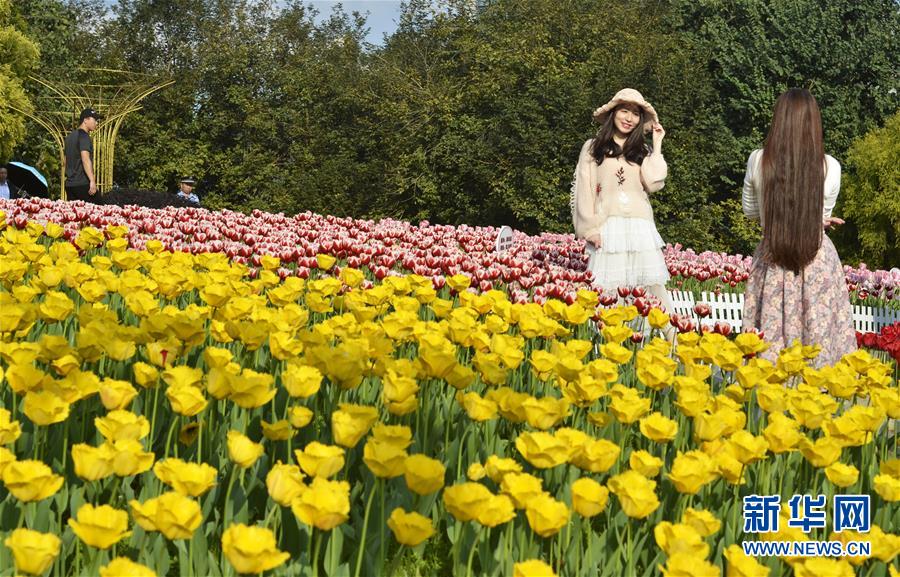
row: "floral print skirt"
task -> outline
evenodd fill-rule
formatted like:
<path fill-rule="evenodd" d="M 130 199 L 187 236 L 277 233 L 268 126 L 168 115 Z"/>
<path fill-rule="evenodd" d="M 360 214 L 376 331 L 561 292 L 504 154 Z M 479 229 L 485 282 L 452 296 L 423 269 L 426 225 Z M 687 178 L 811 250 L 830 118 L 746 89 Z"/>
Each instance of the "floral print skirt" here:
<path fill-rule="evenodd" d="M 851 306 L 840 259 L 830 239 L 823 234 L 823 241 L 814 259 L 798 274 L 764 261 L 759 246 L 754 254 L 752 267 L 745 291 L 743 314 L 743 328 L 755 328 L 764 332 L 764 339 L 773 344 L 761 357 L 774 361 L 780 351 L 798 338 L 804 345 L 822 345 L 821 353 L 809 363 L 816 368 L 835 364 L 843 355 L 856 351 L 856 343 Z"/>

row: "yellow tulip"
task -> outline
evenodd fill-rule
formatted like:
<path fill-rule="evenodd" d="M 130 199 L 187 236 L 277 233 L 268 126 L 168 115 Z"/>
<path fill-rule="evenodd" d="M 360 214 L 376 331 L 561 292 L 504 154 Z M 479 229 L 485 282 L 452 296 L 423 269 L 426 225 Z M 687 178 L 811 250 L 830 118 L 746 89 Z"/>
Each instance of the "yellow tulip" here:
<path fill-rule="evenodd" d="M 514 570 L 513 577 L 558 577 L 551 566 L 542 561 L 533 559 L 521 562 L 514 563 Z"/>
<path fill-rule="evenodd" d="M 443 502 L 448 512 L 456 519 L 463 522 L 472 520 L 477 518 L 492 496 L 491 492 L 483 485 L 478 483 L 466 482 L 445 488 L 443 494 Z"/>
<path fill-rule="evenodd" d="M 398 507 L 393 510 L 387 522 L 388 527 L 390 528 L 396 540 L 403 545 L 413 547 L 417 546 L 435 534 L 435 530 L 430 519 L 415 512 L 406 513 L 403 509 Z"/>
<path fill-rule="evenodd" d="M 793 565 L 794 573 L 795 577 L 854 577 L 856 574 L 851 565 L 847 560 L 841 559 L 832 559 L 824 558 L 811 558 L 803 559 L 799 562 Z"/>
<path fill-rule="evenodd" d="M 480 463 L 473 463 L 467 468 L 466 477 L 471 481 L 478 481 L 486 476 L 486 471 L 484 466 Z"/>
<path fill-rule="evenodd" d="M 586 477 L 582 477 L 573 482 L 571 486 L 572 504 L 573 509 L 580 515 L 587 518 L 592 517 L 600 513 L 607 505 L 609 494 L 609 490 L 601 485 L 593 479 Z"/>
<path fill-rule="evenodd" d="M 0 481 L 2 481 L 4 469 L 11 463 L 16 462 L 16 457 L 14 453 L 4 447 L 0 447 Z"/>
<path fill-rule="evenodd" d="M 18 528 L 11 532 L 4 541 L 4 545 L 12 551 L 17 571 L 34 575 L 42 575 L 54 562 L 59 553 L 61 541 L 56 535 L 34 531 L 26 528 Z"/>
<path fill-rule="evenodd" d="M 652 478 L 658 475 L 663 463 L 661 459 L 653 456 L 648 452 L 644 450 L 632 451 L 629 460 L 629 464 L 630 468 L 638 472 L 648 478 Z"/>
<path fill-rule="evenodd" d="M 840 458 L 842 450 L 842 446 L 833 437 L 824 436 L 813 442 L 806 438 L 801 439 L 799 445 L 800 451 L 809 463 L 818 468 L 823 468 L 829 466 Z"/>
<path fill-rule="evenodd" d="M 180 365 L 165 369 L 162 374 L 162 378 L 167 385 L 171 387 L 179 387 L 183 386 L 202 387 L 203 373 L 201 369 L 184 365 Z"/>
<path fill-rule="evenodd" d="M 292 503 L 307 487 L 302 483 L 304 476 L 299 467 L 295 465 L 285 464 L 279 462 L 272 467 L 266 477 L 266 484 L 269 495 L 276 503 L 286 507 L 290 507 Z"/>
<path fill-rule="evenodd" d="M 272 386 L 275 378 L 269 374 L 256 372 L 250 369 L 244 368 L 239 375 L 234 376 L 230 381 L 231 387 L 229 398 L 239 406 L 246 409 L 256 408 L 266 404 L 274 397 L 277 391 Z"/>
<path fill-rule="evenodd" d="M 619 446 L 605 439 L 595 439 L 587 442 L 577 449 L 571 457 L 570 462 L 581 469 L 594 473 L 602 473 L 607 471 L 614 466 L 620 454 L 621 450 Z"/>
<path fill-rule="evenodd" d="M 728 441 L 734 452 L 734 457 L 745 466 L 760 460 L 764 460 L 768 449 L 768 443 L 763 436 L 755 436 L 747 430 L 740 430 L 729 437 Z"/>
<path fill-rule="evenodd" d="M 532 530 L 542 537 L 550 537 L 554 535 L 568 523 L 570 512 L 565 504 L 554 499 L 548 493 L 543 493 L 526 504 L 526 517 Z"/>
<path fill-rule="evenodd" d="M 678 492 L 687 494 L 696 494 L 702 487 L 715 479 L 715 464 L 708 455 L 700 451 L 695 450 L 684 453 L 678 452 L 668 476 Z"/>
<path fill-rule="evenodd" d="M 198 497 L 204 494 L 216 485 L 216 480 L 218 472 L 215 468 L 205 463 L 186 462 L 177 458 L 169 458 L 157 462 L 153 468 L 154 474 L 164 483 L 176 491 L 187 496 Z"/>
<path fill-rule="evenodd" d="M 494 419 L 497 417 L 498 408 L 495 402 L 485 398 L 474 392 L 464 393 L 461 390 L 457 395 L 457 401 L 462 405 L 470 419 L 477 422 L 481 422 Z"/>
<path fill-rule="evenodd" d="M 660 503 L 655 493 L 656 483 L 648 479 L 636 471 L 629 471 L 613 476 L 607 483 L 609 491 L 616 495 L 624 513 L 629 517 L 641 519 L 647 517 L 659 507 Z"/>
<path fill-rule="evenodd" d="M 527 473 L 509 472 L 503 476 L 499 484 L 502 492 L 510 496 L 516 508 L 524 509 L 532 499 L 544 492 L 541 479 Z"/>
<path fill-rule="evenodd" d="M 859 470 L 854 466 L 836 462 L 825 468 L 825 475 L 835 486 L 844 488 L 854 484 L 857 480 L 859 475 Z"/>
<path fill-rule="evenodd" d="M 703 537 L 707 537 L 717 532 L 721 527 L 721 521 L 714 516 L 711 512 L 704 510 L 698 510 L 688 507 L 683 514 L 681 522 L 692 527 L 698 533 Z"/>
<path fill-rule="evenodd" d="M 444 480 L 446 468 L 440 461 L 420 454 L 415 454 L 407 457 L 404 464 L 404 474 L 407 486 L 410 490 L 419 495 L 427 495 L 435 492 L 441 489 L 444 485 Z"/>
<path fill-rule="evenodd" d="M 149 421 L 143 416 L 139 416 L 129 411 L 119 410 L 112 410 L 103 417 L 95 417 L 94 424 L 97 429 L 107 440 L 111 441 L 128 439 L 135 440 L 139 440 L 145 437 L 149 433 L 150 427 Z"/>
<path fill-rule="evenodd" d="M 108 444 L 104 444 L 99 447 L 94 447 L 81 443 L 72 446 L 71 450 L 72 460 L 74 464 L 75 473 L 78 477 L 87 481 L 95 481 L 103 479 L 112 475 L 114 471 L 113 464 L 115 453 Z"/>
<path fill-rule="evenodd" d="M 198 387 L 191 385 L 179 385 L 177 386 L 169 386 L 166 390 L 166 395 L 171 405 L 172 411 L 180 415 L 187 417 L 194 417 L 206 408 L 208 401 L 203 395 L 203 391 Z"/>
<path fill-rule="evenodd" d="M 23 405 L 23 411 L 28 418 L 35 424 L 41 426 L 45 426 L 64 421 L 69 417 L 70 406 L 67 402 L 51 392 L 47 391 L 34 392 L 33 390 L 26 393 Z"/>
<path fill-rule="evenodd" d="M 408 456 L 404 448 L 395 444 L 372 438 L 365 445 L 363 453 L 363 460 L 372 473 L 377 477 L 382 478 L 391 478 L 399 476 L 403 474 L 405 469 L 405 461 Z"/>
<path fill-rule="evenodd" d="M 551 397 L 546 397 L 539 399 L 530 397 L 521 404 L 523 411 L 524 409 L 526 419 L 529 425 L 540 430 L 546 430 L 554 426 L 566 417 L 569 413 L 569 402 L 564 399 L 558 399 Z"/>
<path fill-rule="evenodd" d="M 669 556 L 680 554 L 687 554 L 704 560 L 709 555 L 709 545 L 703 541 L 702 536 L 690 525 L 681 523 L 673 524 L 667 521 L 663 521 L 654 527 L 654 537 L 658 546 Z"/>
<path fill-rule="evenodd" d="M 136 475 L 145 472 L 151 468 L 155 459 L 155 453 L 144 451 L 140 442 L 132 439 L 119 439 L 121 440 L 106 441 L 107 449 L 112 455 L 112 460 L 113 470 L 116 475 L 122 477 Z"/>
<path fill-rule="evenodd" d="M 289 409 L 288 415 L 288 419 L 292 427 L 299 429 L 305 427 L 311 422 L 314 415 L 312 411 L 306 407 L 302 406 L 294 406 Z"/>
<path fill-rule="evenodd" d="M 674 439 L 678 430 L 677 422 L 664 416 L 659 412 L 655 412 L 640 420 L 640 430 L 643 435 L 653 441 L 660 443 L 665 443 Z"/>
<path fill-rule="evenodd" d="M 49 291 L 45 294 L 43 302 L 39 306 L 39 312 L 42 319 L 51 322 L 60 322 L 65 320 L 71 316 L 75 309 L 75 304 L 65 293 L 57 291 Z M 53 284 L 54 287 L 59 281 Z"/>
<path fill-rule="evenodd" d="M 247 468 L 252 466 L 263 453 L 264 449 L 263 445 L 254 442 L 244 435 L 237 431 L 231 430 L 227 434 L 227 446 L 229 457 L 235 464 L 242 468 Z"/>
<path fill-rule="evenodd" d="M 284 441 L 290 439 L 294 433 L 291 423 L 287 420 L 281 420 L 271 423 L 261 420 L 260 423 L 262 430 L 263 436 L 270 441 Z"/>
<path fill-rule="evenodd" d="M 513 423 L 523 423 L 526 419 L 526 415 L 524 407 L 524 402 L 531 398 L 528 394 L 515 391 L 507 387 L 500 387 L 495 389 L 493 388 L 486 393 L 485 398 L 496 403 L 498 411 L 503 418 Z"/>
<path fill-rule="evenodd" d="M 683 553 L 678 553 L 668 557 L 666 566 L 659 565 L 658 568 L 662 573 L 663 577 L 720 577 L 721 574 L 719 568 L 711 564 L 703 559 L 691 554 Z"/>
<path fill-rule="evenodd" d="M 900 478 L 900 459 L 895 458 L 882 461 L 879 464 L 879 473 L 891 476 L 896 478 Z"/>
<path fill-rule="evenodd" d="M 222 535 L 222 551 L 238 573 L 259 574 L 284 564 L 290 557 L 289 553 L 278 550 L 274 533 L 269 528 L 236 524 L 227 528 Z"/>
<path fill-rule="evenodd" d="M 128 516 L 126 512 L 107 505 L 95 507 L 87 502 L 79 508 L 75 518 L 69 518 L 68 524 L 79 539 L 89 546 L 101 549 L 108 549 L 121 540 L 131 535 L 131 531 L 127 531 L 128 523 Z"/>
<path fill-rule="evenodd" d="M 13 443 L 18 439 L 21 434 L 20 422 L 11 420 L 11 414 L 7 409 L 0 408 L 0 445 L 4 445 Z M 2 372 L 0 372 L 0 381 L 2 381 Z"/>
<path fill-rule="evenodd" d="M 782 413 L 774 413 L 770 415 L 768 424 L 763 431 L 763 435 L 769 444 L 769 450 L 776 454 L 788 452 L 796 450 L 803 436 L 799 430 L 800 424 Z"/>
<path fill-rule="evenodd" d="M 124 557 L 116 557 L 106 566 L 99 569 L 100 577 L 120 577 L 124 576 L 133 577 L 157 577 L 157 574 L 151 569 L 141 564 L 136 563 Z"/>
<path fill-rule="evenodd" d="M 153 530 L 161 532 L 167 539 L 172 540 L 190 539 L 195 531 L 202 521 L 202 512 L 198 502 L 178 492 L 167 492 L 158 497 L 149 500 L 141 506 L 136 500 L 130 503 L 133 510 L 138 506 L 143 514 L 151 513 Z"/>
<path fill-rule="evenodd" d="M 308 476 L 328 478 L 332 476 L 343 468 L 345 460 L 345 451 L 342 447 L 325 445 L 314 441 L 306 446 L 303 450 L 299 449 L 295 450 L 295 456 L 300 467 Z"/>
<path fill-rule="evenodd" d="M 631 393 L 626 393 L 620 396 L 613 396 L 613 400 L 610 402 L 609 409 L 618 421 L 624 424 L 630 424 L 636 421 L 649 412 L 651 403 L 649 398 L 640 397 L 634 389 L 627 389 Z"/>
<path fill-rule="evenodd" d="M 754 558 L 744 554 L 742 547 L 736 544 L 733 544 L 726 548 L 723 554 L 727 562 L 727 566 L 726 573 L 727 577 L 768 577 L 770 570 L 768 567 L 762 565 Z M 752 333 L 741 333 L 744 334 L 754 334 Z"/>
<path fill-rule="evenodd" d="M 538 468 L 551 468 L 566 462 L 570 455 L 569 447 L 565 442 L 546 432 L 526 432 L 519 434 L 515 442 L 516 449 L 529 463 Z"/>
<path fill-rule="evenodd" d="M 341 403 L 338 411 L 333 411 L 331 419 L 334 442 L 339 445 L 348 448 L 354 447 L 362 437 L 366 435 L 378 418 L 378 412 L 375 407 Z"/>
<path fill-rule="evenodd" d="M 294 515 L 302 522 L 323 531 L 328 531 L 347 521 L 350 508 L 349 498 L 350 486 L 346 481 L 330 481 L 322 477 L 316 477 L 305 491 L 300 494 L 291 504 Z"/>
<path fill-rule="evenodd" d="M 886 501 L 891 502 L 900 501 L 900 479 L 887 475 L 882 474 L 880 475 L 876 475 L 873 480 L 873 487 L 880 497 Z"/>
<path fill-rule="evenodd" d="M 510 521 L 516 516 L 515 508 L 513 502 L 509 496 L 502 494 L 500 495 L 492 495 L 479 510 L 476 520 L 481 525 L 492 528 Z"/>
<path fill-rule="evenodd" d="M 607 359 L 618 365 L 622 365 L 628 362 L 632 358 L 633 354 L 630 350 L 616 343 L 606 343 L 600 347 L 600 353 Z"/>
<path fill-rule="evenodd" d="M 2 471 L 2 480 L 7 490 L 21 502 L 39 501 L 55 494 L 61 487 L 64 481 L 63 477 L 54 474 L 50 468 L 42 462 L 33 460 L 18 461 L 8 462 Z"/>

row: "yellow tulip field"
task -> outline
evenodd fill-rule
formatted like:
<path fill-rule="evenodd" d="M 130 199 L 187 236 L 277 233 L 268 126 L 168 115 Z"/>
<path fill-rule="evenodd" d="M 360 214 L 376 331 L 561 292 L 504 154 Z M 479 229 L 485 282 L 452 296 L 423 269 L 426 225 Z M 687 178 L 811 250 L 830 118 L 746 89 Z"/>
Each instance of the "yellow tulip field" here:
<path fill-rule="evenodd" d="M 668 341 L 669 316 L 657 308 L 642 316 L 634 306 L 601 306 L 596 293 L 581 289 L 575 301 L 513 302 L 503 290 L 470 291 L 466 274 L 451 275 L 440 289 L 422 275 L 375 277 L 322 253 L 307 278 L 278 275 L 279 258 L 263 255 L 259 268 L 218 253 L 169 252 L 157 241 L 132 249 L 125 226 L 85 227 L 70 242 L 53 223 L 15 226 L 0 218 L 0 575 L 205 576 L 260 574 L 276 576 L 451 575 L 466 576 L 874 576 L 898 575 L 900 544 L 900 464 L 897 433 L 900 399 L 895 362 L 860 350 L 829 367 L 816 365 L 817 347 L 795 343 L 771 361 L 762 357 L 769 345 L 757 335 L 686 332 Z M 788 499 L 797 495 L 871 495 L 871 528 L 868 533 L 789 527 Z M 870 542 L 870 555 L 852 557 L 746 556 L 740 543 L 756 539 Z M 780 531 L 759 536 L 744 533 L 743 498 L 752 495 L 780 495 L 782 506 Z"/>

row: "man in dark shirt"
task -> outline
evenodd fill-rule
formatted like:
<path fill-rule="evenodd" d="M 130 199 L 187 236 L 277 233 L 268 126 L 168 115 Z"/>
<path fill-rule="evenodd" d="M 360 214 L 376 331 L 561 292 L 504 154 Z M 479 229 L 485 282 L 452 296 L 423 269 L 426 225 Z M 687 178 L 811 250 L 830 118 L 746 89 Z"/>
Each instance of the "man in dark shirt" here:
<path fill-rule="evenodd" d="M 65 187 L 67 200 L 82 200 L 90 202 L 97 191 L 96 181 L 92 162 L 93 148 L 92 142 L 89 134 L 95 130 L 101 117 L 93 108 L 87 108 L 80 113 L 80 126 L 68 134 L 65 141 Z"/>

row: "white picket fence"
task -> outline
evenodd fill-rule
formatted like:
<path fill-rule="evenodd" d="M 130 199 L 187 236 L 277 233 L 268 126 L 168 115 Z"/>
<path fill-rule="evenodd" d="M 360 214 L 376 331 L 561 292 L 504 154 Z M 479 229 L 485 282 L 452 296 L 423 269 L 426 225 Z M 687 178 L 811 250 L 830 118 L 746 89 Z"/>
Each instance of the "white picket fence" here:
<path fill-rule="evenodd" d="M 711 316 L 704 319 L 704 323 L 724 322 L 730 325 L 734 331 L 740 331 L 742 327 L 743 293 L 721 293 L 717 295 L 711 292 L 702 292 L 699 299 L 695 299 L 693 293 L 675 290 L 669 292 L 676 313 L 691 318 L 696 318 L 693 308 L 695 304 L 702 303 L 708 304 L 711 309 Z M 855 330 L 862 332 L 878 332 L 884 327 L 900 320 L 900 311 L 892 309 L 853 305 L 852 313 Z"/>

